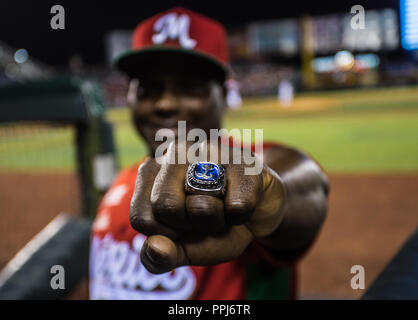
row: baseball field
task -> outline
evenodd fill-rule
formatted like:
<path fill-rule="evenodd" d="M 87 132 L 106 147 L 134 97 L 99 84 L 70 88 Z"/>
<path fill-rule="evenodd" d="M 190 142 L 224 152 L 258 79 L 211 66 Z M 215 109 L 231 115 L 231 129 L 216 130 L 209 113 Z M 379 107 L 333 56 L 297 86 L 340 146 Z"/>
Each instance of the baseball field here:
<path fill-rule="evenodd" d="M 265 141 L 276 141 L 300 148 L 317 160 L 329 175 L 331 186 L 328 217 L 314 246 L 300 264 L 299 295 L 303 298 L 359 298 L 364 291 L 350 288 L 350 268 L 354 265 L 362 265 L 366 270 L 366 289 L 418 225 L 418 198 L 415 194 L 418 188 L 418 86 L 404 87 L 351 90 L 298 94 L 292 106 L 284 108 L 278 104 L 275 97 L 249 98 L 244 100 L 244 106 L 237 111 L 227 110 L 224 122 L 225 128 L 263 128 Z M 25 131 L 15 127 L 12 132 L 3 127 L 0 131 L 0 205 L 1 247 L 0 267 L 4 266 L 10 257 L 60 210 L 77 211 L 75 192 L 74 150 L 70 147 L 74 137 L 72 130 L 50 130 L 46 133 L 42 130 Z M 117 108 L 108 110 L 108 118 L 114 125 L 119 164 L 122 168 L 134 163 L 146 154 L 144 145 L 131 126 L 128 108 Z M 36 206 L 24 204 L 32 195 L 31 181 L 43 181 L 41 196 L 37 196 Z M 65 196 L 54 196 L 58 184 L 69 186 Z M 13 181 L 21 179 L 26 181 L 17 191 L 12 190 Z M 17 217 L 13 212 L 21 212 Z"/>

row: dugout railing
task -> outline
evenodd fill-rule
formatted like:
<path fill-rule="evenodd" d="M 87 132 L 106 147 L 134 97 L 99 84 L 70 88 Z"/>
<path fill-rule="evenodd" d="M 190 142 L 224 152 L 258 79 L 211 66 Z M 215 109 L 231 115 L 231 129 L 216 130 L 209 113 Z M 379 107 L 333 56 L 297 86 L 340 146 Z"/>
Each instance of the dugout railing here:
<path fill-rule="evenodd" d="M 105 118 L 105 105 L 100 88 L 95 82 L 75 77 L 60 77 L 51 79 L 11 84 L 0 87 L 0 128 L 11 123 L 15 124 L 36 123 L 51 127 L 70 126 L 74 132 L 75 165 L 79 196 L 80 219 L 66 215 L 46 228 L 50 229 L 49 233 L 42 231 L 36 236 L 44 240 L 31 241 L 17 257 L 0 272 L 0 299 L 50 299 L 67 297 L 82 278 L 86 278 L 88 274 L 88 262 L 90 225 L 95 215 L 100 199 L 113 180 L 118 168 L 112 126 Z M 65 265 L 68 281 L 65 290 L 52 290 L 48 281 L 51 277 L 50 270 L 51 265 L 61 265 Z M 30 210 L 24 214 L 31 215 Z M 24 200 L 25 194 L 20 195 Z"/>
<path fill-rule="evenodd" d="M 30 82 L 22 84 L 16 84 L 0 87 L 0 124 L 10 122 L 26 122 L 37 121 L 56 126 L 62 124 L 74 126 L 76 133 L 76 139 L 75 143 L 77 159 L 77 169 L 80 180 L 83 217 L 94 218 L 100 197 L 110 184 L 117 170 L 117 165 L 115 147 L 113 139 L 113 133 L 111 124 L 105 120 L 105 106 L 99 86 L 92 81 L 69 77 Z"/>

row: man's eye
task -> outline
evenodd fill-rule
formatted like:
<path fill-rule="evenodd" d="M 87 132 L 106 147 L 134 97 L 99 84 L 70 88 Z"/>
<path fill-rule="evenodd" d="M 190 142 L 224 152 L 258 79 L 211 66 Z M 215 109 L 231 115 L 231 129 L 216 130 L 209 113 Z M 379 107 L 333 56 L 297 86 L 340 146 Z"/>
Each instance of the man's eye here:
<path fill-rule="evenodd" d="M 144 87 L 140 86 L 139 86 L 137 90 L 137 97 L 139 98 L 143 96 L 145 91 Z"/>
<path fill-rule="evenodd" d="M 154 97 L 160 95 L 163 91 L 163 86 L 157 83 L 151 83 L 149 84 L 143 85 L 138 87 L 138 93 L 137 91 L 138 98 Z"/>
<path fill-rule="evenodd" d="M 182 91 L 187 94 L 193 96 L 203 96 L 209 94 L 209 89 L 208 87 L 204 85 L 190 84 L 184 84 Z"/>

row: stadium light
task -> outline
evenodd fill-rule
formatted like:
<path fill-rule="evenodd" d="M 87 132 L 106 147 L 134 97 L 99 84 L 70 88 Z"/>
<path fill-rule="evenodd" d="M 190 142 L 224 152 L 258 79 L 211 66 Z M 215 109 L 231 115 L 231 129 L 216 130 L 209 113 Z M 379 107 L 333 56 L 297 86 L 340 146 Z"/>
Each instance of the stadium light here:
<path fill-rule="evenodd" d="M 28 51 L 25 49 L 17 49 L 14 55 L 14 59 L 16 63 L 21 64 L 25 63 L 28 60 L 29 56 Z"/>
<path fill-rule="evenodd" d="M 400 0 L 400 13 L 401 35 L 401 39 L 402 47 L 406 50 L 418 50 L 418 0 Z"/>
<path fill-rule="evenodd" d="M 344 50 L 342 51 L 340 51 L 335 54 L 335 65 L 340 69 L 344 71 L 348 71 L 349 70 L 354 66 L 355 60 L 353 55 L 350 51 Z"/>

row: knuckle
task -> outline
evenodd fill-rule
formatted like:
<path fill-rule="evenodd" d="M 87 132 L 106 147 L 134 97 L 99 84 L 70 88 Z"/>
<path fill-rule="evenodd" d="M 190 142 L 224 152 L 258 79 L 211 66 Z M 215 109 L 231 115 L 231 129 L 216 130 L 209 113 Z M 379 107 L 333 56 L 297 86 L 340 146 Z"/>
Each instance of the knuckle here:
<path fill-rule="evenodd" d="M 209 196 L 195 195 L 191 195 L 186 198 L 186 202 L 187 214 L 190 216 L 203 217 L 201 218 L 208 217 L 217 217 L 222 213 L 223 209 L 223 205 L 222 201 L 216 199 Z"/>
<path fill-rule="evenodd" d="M 187 212 L 188 220 L 192 225 L 195 230 L 201 232 L 210 232 L 222 229 L 225 225 L 223 214 L 223 205 L 220 206 L 214 203 L 207 203 L 204 205 L 199 205 L 199 201 L 189 201 L 187 208 Z M 203 200 L 202 203 L 206 203 Z"/>
<path fill-rule="evenodd" d="M 186 206 L 188 219 L 192 225 L 196 230 L 209 232 L 210 231 L 214 231 L 220 229 L 224 226 L 223 209 L 223 204 L 220 200 L 219 202 L 207 198 L 205 198 L 209 196 L 191 196 L 186 199 Z"/>
<path fill-rule="evenodd" d="M 145 235 L 150 235 L 152 234 L 154 229 L 155 229 L 155 223 L 152 218 L 148 216 L 134 212 L 130 211 L 130 225 L 137 231 Z"/>
<path fill-rule="evenodd" d="M 235 222 L 234 221 L 243 223 L 245 220 L 249 218 L 254 211 L 256 207 L 256 202 L 250 199 L 240 198 L 242 199 L 233 199 L 225 203 L 225 209 L 229 219 L 233 222 Z"/>
<path fill-rule="evenodd" d="M 164 193 L 160 193 L 157 197 L 152 197 L 151 201 L 151 205 L 153 212 L 157 215 L 168 215 L 182 213 L 184 210 L 183 204 L 175 197 L 170 194 Z"/>
<path fill-rule="evenodd" d="M 198 216 L 212 216 L 216 214 L 216 212 L 213 207 L 211 207 L 206 203 L 200 203 L 196 201 L 188 201 L 187 206 L 187 211 L 189 215 Z"/>

